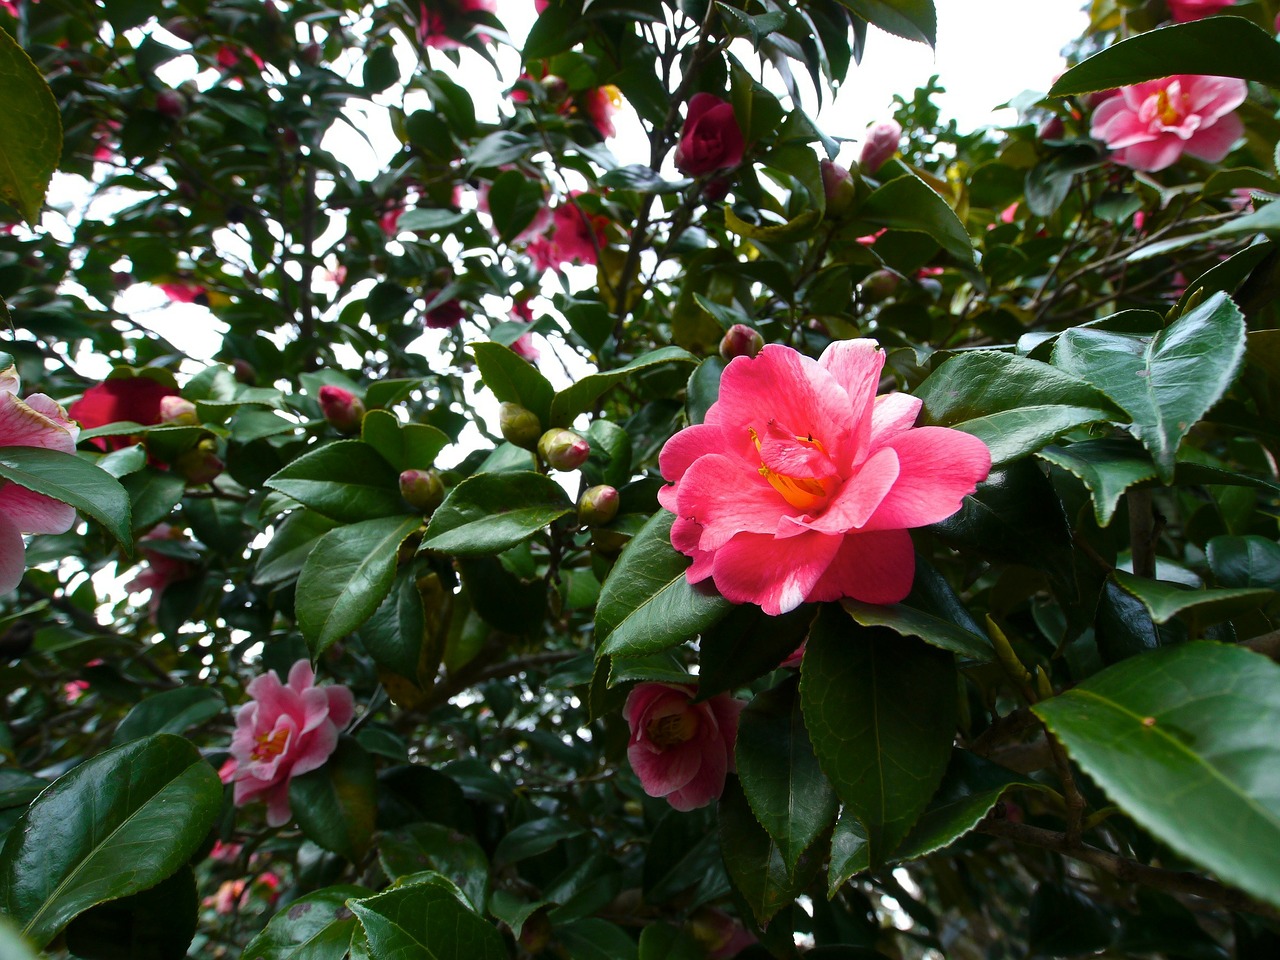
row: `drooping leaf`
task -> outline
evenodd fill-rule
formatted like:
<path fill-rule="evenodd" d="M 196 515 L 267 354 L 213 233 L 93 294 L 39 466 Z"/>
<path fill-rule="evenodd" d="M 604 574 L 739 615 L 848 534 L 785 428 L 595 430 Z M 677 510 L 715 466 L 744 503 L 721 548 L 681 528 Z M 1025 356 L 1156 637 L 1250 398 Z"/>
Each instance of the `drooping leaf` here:
<path fill-rule="evenodd" d="M 852 619 L 863 626 L 875 626 L 886 627 L 900 635 L 917 637 L 934 646 L 980 662 L 989 661 L 995 657 L 988 639 L 941 617 L 915 608 L 905 603 L 886 605 L 874 605 L 846 599 L 841 604 Z"/>
<path fill-rule="evenodd" d="M 397 471 L 370 445 L 358 440 L 342 440 L 323 445 L 298 458 L 266 480 L 265 485 L 334 520 L 345 522 L 354 522 L 403 513 L 406 508 L 399 492 Z"/>
<path fill-rule="evenodd" d="M 690 639 L 728 613 L 732 605 L 706 584 L 689 585 L 684 574 L 690 562 L 670 545 L 670 531 L 675 516 L 660 509 L 626 546 L 603 586 L 596 612 L 597 654 L 632 656 L 657 652 Z"/>
<path fill-rule="evenodd" d="M 859 628 L 840 608 L 830 605 L 824 608 L 811 630 L 802 667 L 801 695 L 805 720 L 817 757 L 841 800 L 865 827 L 872 863 L 883 863 L 921 815 L 946 770 L 956 721 L 956 670 L 953 656 L 881 627 Z"/>
<path fill-rule="evenodd" d="M 1159 580 L 1150 580 L 1117 570 L 1112 575 L 1120 587 L 1141 602 L 1148 610 L 1156 623 L 1165 623 L 1180 614 L 1193 614 L 1203 626 L 1217 623 L 1243 611 L 1257 608 L 1275 598 L 1275 591 L 1270 589 L 1191 589 L 1181 585 Z"/>
<path fill-rule="evenodd" d="M 855 212 L 857 218 L 879 227 L 926 234 L 962 263 L 973 263 L 975 253 L 966 229 L 946 201 L 913 173 L 894 179 L 876 189 Z"/>
<path fill-rule="evenodd" d="M 550 477 L 530 471 L 508 471 L 499 473 L 485 473 L 469 477 L 451 491 L 432 516 L 422 543 L 423 548 L 465 557 L 485 556 L 502 552 L 524 541 L 557 519 L 571 512 L 574 508 L 563 488 Z"/>
<path fill-rule="evenodd" d="M 1207 642 L 1194 642 L 1129 658 L 1093 676 L 1080 685 L 1033 707 L 1075 760 L 1127 814 L 1164 843 L 1229 883 L 1272 905 L 1280 905 L 1280 796 L 1273 773 L 1280 767 L 1280 744 L 1274 734 L 1280 727 L 1280 666 L 1248 649 Z"/>
<path fill-rule="evenodd" d="M 376 777 L 374 759 L 353 737 L 342 735 L 336 749 L 320 768 L 293 778 L 289 784 L 289 797 L 292 813 L 305 835 L 316 844 L 358 863 L 371 842 L 376 816 Z"/>
<path fill-rule="evenodd" d="M 244 951 L 243 957 L 264 960 L 341 960 L 346 956 L 357 921 L 345 902 L 350 899 L 362 899 L 371 895 L 373 891 L 357 885 L 338 885 L 324 888 L 299 897 L 271 919 L 263 930 L 249 942 Z"/>
<path fill-rule="evenodd" d="M 57 101 L 39 69 L 23 49 L 4 29 L 0 29 L 0 114 L 3 130 L 0 139 L 0 199 L 14 208 L 29 225 L 36 226 L 51 177 L 58 165 L 62 149 L 62 132 L 61 117 Z"/>
<path fill-rule="evenodd" d="M 798 692 L 798 678 L 792 678 L 779 686 L 756 696 L 741 715 L 736 745 L 737 770 L 742 789 L 757 819 L 777 846 L 787 870 L 794 870 L 801 854 L 834 822 L 838 807 L 836 794 L 818 764 L 804 724 Z"/>
<path fill-rule="evenodd" d="M 1140 33 L 1111 45 L 1063 73 L 1051 87 L 1049 95 L 1057 97 L 1105 90 L 1179 74 L 1238 77 L 1280 87 L 1280 53 L 1272 36 L 1242 17 L 1214 16 L 1187 23 L 1175 24 Z"/>
<path fill-rule="evenodd" d="M 175 872 L 203 842 L 222 806 L 222 787 L 215 772 L 188 740 L 162 733 L 118 746 L 84 762 L 56 781 L 35 800 L 10 833 L 0 855 L 0 901 L 6 914 L 20 924 L 23 935 L 39 946 L 46 946 L 73 918 L 90 907 L 144 890 Z"/>
<path fill-rule="evenodd" d="M 6 446 L 0 449 L 0 478 L 70 505 L 96 520 L 120 543 L 127 553 L 132 553 L 131 508 L 128 496 L 118 480 L 96 464 L 72 454 L 36 447 Z"/>
<path fill-rule="evenodd" d="M 883 30 L 906 39 L 925 43 L 932 47 L 936 44 L 936 14 L 932 0 L 841 0 L 842 4 L 854 13 Z"/>
<path fill-rule="evenodd" d="M 306 559 L 299 576 L 296 601 L 298 624 L 315 656 L 342 637 L 360 627 L 377 609 L 389 591 L 394 579 L 398 552 L 402 542 L 422 524 L 418 517 L 401 515 L 373 519 L 337 528 L 322 536 Z"/>
<path fill-rule="evenodd" d="M 1133 441 L 1109 439 L 1096 439 L 1074 443 L 1067 446 L 1049 446 L 1038 452 L 1040 458 L 1073 474 L 1083 482 L 1091 495 L 1096 520 L 1101 527 L 1109 525 L 1126 490 L 1142 482 L 1156 478 L 1157 470 L 1149 455 Z"/>
<path fill-rule="evenodd" d="M 1054 365 L 1092 384 L 1125 410 L 1133 421 L 1129 429 L 1150 451 L 1161 479 L 1168 483 L 1173 480 L 1174 462 L 1179 442 L 1226 391 L 1234 379 L 1245 352 L 1244 316 L 1225 294 L 1215 294 L 1153 337 L 1080 327 L 1067 330 L 1058 338 L 1053 355 Z"/>

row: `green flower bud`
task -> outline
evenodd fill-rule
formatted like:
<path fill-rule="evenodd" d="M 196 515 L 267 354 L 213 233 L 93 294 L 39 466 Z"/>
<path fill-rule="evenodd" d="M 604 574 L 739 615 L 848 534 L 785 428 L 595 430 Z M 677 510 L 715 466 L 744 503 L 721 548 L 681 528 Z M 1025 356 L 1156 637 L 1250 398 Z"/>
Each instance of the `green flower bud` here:
<path fill-rule="evenodd" d="M 216 440 L 207 438 L 198 442 L 196 446 L 177 457 L 173 465 L 188 482 L 195 485 L 200 485 L 209 483 L 223 472 L 225 465 L 217 454 L 218 445 Z"/>
<path fill-rule="evenodd" d="M 538 418 L 533 412 L 518 404 L 507 402 L 500 404 L 499 424 L 501 433 L 504 439 L 516 446 L 531 450 L 535 448 L 542 433 L 542 426 Z"/>
<path fill-rule="evenodd" d="M 577 470 L 587 461 L 590 451 L 590 447 L 586 439 L 571 430 L 560 428 L 554 428 L 545 432 L 538 441 L 537 447 L 540 458 L 550 467 L 558 471 L 567 472 Z"/>
<path fill-rule="evenodd" d="M 586 490 L 581 496 L 578 506 L 578 515 L 580 523 L 584 525 L 597 526 L 608 524 L 617 515 L 619 507 L 619 492 L 611 485 L 597 485 Z"/>
<path fill-rule="evenodd" d="M 438 474 L 433 470 L 407 469 L 400 474 L 399 486 L 402 497 L 414 508 L 429 513 L 439 506 L 445 495 L 445 489 Z"/>
<path fill-rule="evenodd" d="M 759 354 L 763 347 L 764 343 L 762 336 L 758 331 L 744 324 L 733 324 L 722 338 L 719 349 L 721 357 L 728 361 L 740 356 L 752 358 Z"/>

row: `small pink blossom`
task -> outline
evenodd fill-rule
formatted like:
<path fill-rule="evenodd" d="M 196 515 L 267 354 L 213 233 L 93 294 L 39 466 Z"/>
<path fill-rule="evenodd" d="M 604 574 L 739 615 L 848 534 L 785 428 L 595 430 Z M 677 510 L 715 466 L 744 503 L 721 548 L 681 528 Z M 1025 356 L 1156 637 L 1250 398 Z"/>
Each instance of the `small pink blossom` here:
<path fill-rule="evenodd" d="M 872 176 L 898 151 L 902 134 L 902 127 L 894 119 L 878 123 L 870 129 L 862 148 L 859 163 L 861 171 Z"/>
<path fill-rule="evenodd" d="M 207 292 L 204 286 L 191 282 L 181 281 L 157 284 L 160 288 L 172 302 L 185 303 L 200 303 L 202 297 L 204 305 L 208 304 Z"/>
<path fill-rule="evenodd" d="M 969 434 L 942 427 L 913 427 L 922 401 L 901 393 L 875 396 L 885 356 L 873 339 L 832 342 L 817 362 L 782 344 L 767 344 L 756 358 L 737 357 L 724 369 L 718 398 L 701 424 L 690 426 L 669 439 L 660 453 L 660 470 L 669 484 L 658 492 L 662 506 L 676 515 L 671 535 L 673 547 L 694 559 L 685 576 L 691 584 L 711 578 L 722 595 L 735 603 L 754 602 L 774 616 L 806 603 L 850 598 L 877 604 L 897 603 L 910 592 L 916 563 L 909 528 L 938 522 L 959 510 L 962 501 L 988 473 L 991 461 L 986 445 Z"/>
<path fill-rule="evenodd" d="M 85 680 L 74 680 L 63 683 L 64 700 L 68 705 L 76 703 L 90 689 L 90 683 Z"/>
<path fill-rule="evenodd" d="M 17 588 L 25 569 L 25 547 L 22 534 L 56 534 L 68 531 L 75 521 L 75 510 L 69 505 L 37 493 L 13 482 L 0 480 L 0 595 Z M 19 399 L 20 379 L 13 365 L 0 370 L 0 447 L 22 446 L 43 448 L 73 455 L 80 430 L 59 404 L 41 393 Z"/>
<path fill-rule="evenodd" d="M 153 620 L 158 610 L 164 590 L 172 583 L 190 578 L 196 571 L 189 562 L 154 549 L 148 549 L 147 544 L 166 541 L 185 543 L 189 541 L 183 530 L 163 523 L 155 527 L 138 541 L 146 565 L 124 588 L 130 592 L 151 591 L 149 609 Z"/>
<path fill-rule="evenodd" d="M 741 162 L 745 148 L 743 135 L 731 104 L 709 93 L 699 92 L 689 99 L 686 118 L 681 129 L 674 159 L 677 169 L 690 176 L 697 176 L 737 166 Z"/>
<path fill-rule="evenodd" d="M 450 27 L 457 18 L 470 19 L 467 15 L 475 12 L 495 14 L 498 0 L 432 0 L 430 3 L 420 1 L 417 31 L 419 41 L 425 46 L 437 49 L 455 49 L 462 45 L 450 35 Z M 487 34 L 480 33 L 482 39 L 487 39 Z"/>
<path fill-rule="evenodd" d="M 1221 161 L 1243 133 L 1243 123 L 1233 111 L 1245 101 L 1248 86 L 1241 79 L 1191 75 L 1177 75 L 1121 88 L 1118 95 L 1105 100 L 1093 113 L 1090 135 L 1104 142 L 1113 151 L 1112 160 L 1137 170 L 1153 172 L 1164 169 L 1176 162 L 1184 153 L 1212 163 Z"/>
<path fill-rule="evenodd" d="M 306 660 L 298 660 L 289 671 L 287 685 L 282 685 L 274 669 L 253 679 L 247 688 L 251 701 L 238 709 L 230 751 L 236 766 L 219 772 L 224 782 L 234 782 L 234 804 L 239 807 L 262 798 L 267 802 L 267 825 L 281 827 L 291 819 L 288 790 L 291 777 L 320 768 L 337 747 L 339 731 L 351 721 L 355 704 L 350 690 L 343 685 L 314 686 L 314 673 Z"/>
<path fill-rule="evenodd" d="M 1175 22 L 1187 22 L 1197 20 L 1214 14 L 1225 8 L 1233 5 L 1234 0 L 1167 0 L 1170 15 Z"/>
<path fill-rule="evenodd" d="M 694 687 L 675 684 L 646 682 L 637 685 L 628 696 L 623 713 L 631 732 L 627 750 L 629 761 L 648 796 L 665 797 L 675 810 L 685 811 L 704 806 L 716 800 L 723 790 L 727 773 L 734 769 L 734 751 L 739 715 L 745 703 L 723 693 L 700 703 L 693 703 Z"/>
<path fill-rule="evenodd" d="M 616 129 L 613 118 L 621 106 L 621 93 L 615 85 L 606 85 L 588 90 L 582 95 L 583 109 L 593 125 L 605 139 L 615 137 Z"/>
<path fill-rule="evenodd" d="M 564 265 L 572 263 L 591 265 L 597 264 L 599 252 L 607 245 L 607 228 L 609 221 L 607 217 L 588 214 L 575 203 L 566 201 L 554 208 L 550 229 L 529 243 L 527 251 L 536 266 L 542 270 L 560 269 Z"/>

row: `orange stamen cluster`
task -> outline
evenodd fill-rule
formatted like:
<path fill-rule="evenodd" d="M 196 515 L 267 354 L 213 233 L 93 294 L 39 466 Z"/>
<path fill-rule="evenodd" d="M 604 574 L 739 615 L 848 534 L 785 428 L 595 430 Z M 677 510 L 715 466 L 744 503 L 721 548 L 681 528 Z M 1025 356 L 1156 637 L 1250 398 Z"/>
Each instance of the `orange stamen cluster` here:
<path fill-rule="evenodd" d="M 256 739 L 257 746 L 252 751 L 252 759 L 259 761 L 272 759 L 280 755 L 287 745 L 289 730 L 281 728 L 269 734 L 261 734 Z"/>
<path fill-rule="evenodd" d="M 833 478 L 824 479 L 787 476 L 773 471 L 762 462 L 758 471 L 789 504 L 799 509 L 807 511 L 825 504 L 838 482 Z M 820 442 L 811 436 L 797 436 L 793 438 L 800 444 L 812 447 L 825 455 L 825 450 Z M 758 453 L 762 444 L 758 434 L 754 428 L 747 428 Z"/>
<path fill-rule="evenodd" d="M 660 749 L 666 749 L 691 740 L 697 729 L 697 718 L 692 710 L 682 710 L 681 711 L 654 718 L 648 724 L 646 730 L 649 740 Z"/>

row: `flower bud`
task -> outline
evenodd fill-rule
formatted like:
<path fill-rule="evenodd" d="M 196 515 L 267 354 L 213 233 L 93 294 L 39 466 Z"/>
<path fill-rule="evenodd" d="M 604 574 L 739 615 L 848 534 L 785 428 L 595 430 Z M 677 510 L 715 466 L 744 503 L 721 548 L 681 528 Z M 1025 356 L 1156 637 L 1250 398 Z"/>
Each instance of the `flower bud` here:
<path fill-rule="evenodd" d="M 869 132 L 863 146 L 860 158 L 861 169 L 869 175 L 873 175 L 897 152 L 902 134 L 902 128 L 896 121 L 890 120 L 876 124 Z"/>
<path fill-rule="evenodd" d="M 247 361 L 237 358 L 232 362 L 233 374 L 237 382 L 245 385 L 252 386 L 256 385 L 257 377 L 257 373 L 255 367 Z"/>
<path fill-rule="evenodd" d="M 845 167 L 825 159 L 819 162 L 826 201 L 827 212 L 829 216 L 838 216 L 847 210 L 855 199 L 856 187 L 851 172 Z"/>
<path fill-rule="evenodd" d="M 615 487 L 608 485 L 597 485 L 586 490 L 581 496 L 578 506 L 578 516 L 581 524 L 592 526 L 604 525 L 613 520 L 619 510 L 619 492 Z"/>
<path fill-rule="evenodd" d="M 194 485 L 200 485 L 209 483 L 223 472 L 225 465 L 217 454 L 217 442 L 209 437 L 200 441 L 196 446 L 180 455 L 173 464 L 188 482 Z"/>
<path fill-rule="evenodd" d="M 1065 135 L 1065 128 L 1062 119 L 1055 115 L 1042 122 L 1037 131 L 1037 136 L 1042 140 L 1057 140 L 1062 139 Z"/>
<path fill-rule="evenodd" d="M 865 303 L 874 303 L 882 301 L 893 295 L 897 291 L 902 279 L 898 274 L 892 271 L 881 269 L 867 275 L 860 284 L 861 298 Z"/>
<path fill-rule="evenodd" d="M 163 90 L 156 94 L 155 108 L 158 113 L 167 118 L 174 120 L 181 118 L 186 111 L 186 98 L 176 90 Z"/>
<path fill-rule="evenodd" d="M 333 385 L 324 385 L 319 389 L 318 400 L 322 413 L 327 422 L 341 433 L 354 433 L 359 429 L 365 412 L 364 403 L 350 391 Z"/>
<path fill-rule="evenodd" d="M 505 440 L 516 446 L 531 450 L 535 448 L 542 433 L 542 426 L 538 418 L 533 412 L 518 404 L 507 402 L 503 402 L 500 406 L 499 421 L 500 431 Z"/>
<path fill-rule="evenodd" d="M 728 361 L 740 356 L 751 358 L 755 357 L 763 349 L 764 342 L 760 333 L 754 329 L 744 324 L 733 324 L 724 335 L 719 346 L 719 350 L 721 357 Z"/>
<path fill-rule="evenodd" d="M 176 425 L 198 425 L 200 421 L 194 403 L 178 395 L 169 395 L 161 398 L 159 405 L 159 416 L 161 424 Z"/>
<path fill-rule="evenodd" d="M 590 447 L 586 439 L 571 430 L 560 428 L 554 428 L 545 432 L 538 441 L 537 449 L 540 457 L 551 468 L 564 472 L 575 471 L 587 461 L 590 451 Z"/>
<path fill-rule="evenodd" d="M 439 506 L 445 495 L 444 487 L 438 474 L 433 470 L 407 469 L 400 474 L 399 486 L 402 497 L 414 508 L 429 513 Z"/>

